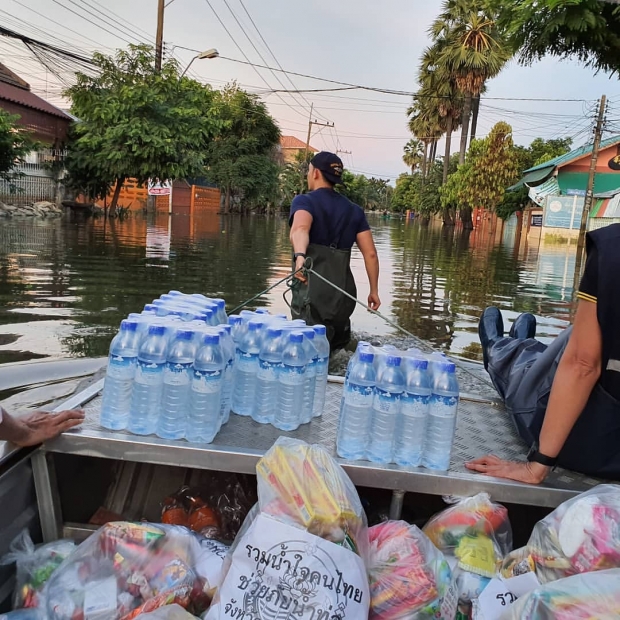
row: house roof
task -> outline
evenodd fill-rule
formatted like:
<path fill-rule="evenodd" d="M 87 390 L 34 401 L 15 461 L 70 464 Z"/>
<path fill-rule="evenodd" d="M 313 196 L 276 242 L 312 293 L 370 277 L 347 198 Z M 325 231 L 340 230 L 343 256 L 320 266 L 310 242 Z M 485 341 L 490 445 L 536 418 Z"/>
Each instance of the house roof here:
<path fill-rule="evenodd" d="M 549 168 L 554 169 L 568 164 L 591 154 L 593 149 L 593 144 L 588 144 L 570 152 L 543 163 L 524 171 L 524 175 L 536 171 L 545 171 Z M 619 135 L 605 139 L 601 142 L 600 147 L 601 150 L 615 145 L 620 143 L 620 137 Z"/>
<path fill-rule="evenodd" d="M 30 85 L 27 83 L 5 66 L 0 63 L 0 100 L 9 101 L 13 103 L 58 117 L 68 121 L 73 119 L 55 106 L 30 91 Z"/>
<path fill-rule="evenodd" d="M 306 148 L 306 144 L 299 139 L 293 136 L 280 136 L 280 147 L 283 149 L 293 149 L 300 150 Z M 319 152 L 314 147 L 310 146 L 308 151 L 315 152 Z"/>

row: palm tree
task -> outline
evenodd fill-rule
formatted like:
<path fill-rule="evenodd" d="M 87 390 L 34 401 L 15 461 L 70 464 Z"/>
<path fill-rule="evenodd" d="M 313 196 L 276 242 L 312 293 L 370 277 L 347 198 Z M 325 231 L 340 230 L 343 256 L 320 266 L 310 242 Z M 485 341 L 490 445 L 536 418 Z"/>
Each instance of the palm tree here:
<path fill-rule="evenodd" d="M 498 75 L 511 56 L 509 49 L 499 32 L 493 19 L 480 11 L 479 4 L 476 0 L 445 0 L 442 12 L 431 28 L 431 32 L 436 40 L 444 39 L 445 44 L 442 50 L 442 63 L 453 77 L 456 85 L 463 96 L 462 127 L 459 162 L 464 163 L 473 104 L 474 99 L 480 96 L 486 81 Z"/>
<path fill-rule="evenodd" d="M 427 96 L 434 98 L 440 116 L 443 120 L 442 125 L 446 138 L 444 157 L 444 166 L 442 183 L 446 183 L 451 153 L 451 144 L 452 132 L 458 127 L 462 113 L 462 96 L 458 90 L 455 79 L 445 63 L 443 54 L 446 44 L 445 39 L 439 38 L 433 46 L 426 49 L 423 54 L 419 74 L 419 81 L 422 85 L 422 89 Z"/>
<path fill-rule="evenodd" d="M 411 170 L 413 175 L 423 161 L 424 156 L 423 149 L 423 144 L 421 140 L 415 139 L 410 139 L 404 148 L 403 161 Z"/>
<path fill-rule="evenodd" d="M 422 169 L 422 175 L 425 180 L 434 159 L 436 150 L 437 142 L 443 134 L 441 119 L 437 106 L 433 104 L 435 99 L 427 97 L 425 93 L 419 91 L 419 96 L 414 96 L 414 100 L 412 105 L 407 111 L 409 118 L 409 128 L 413 135 L 424 144 L 424 151 Z"/>

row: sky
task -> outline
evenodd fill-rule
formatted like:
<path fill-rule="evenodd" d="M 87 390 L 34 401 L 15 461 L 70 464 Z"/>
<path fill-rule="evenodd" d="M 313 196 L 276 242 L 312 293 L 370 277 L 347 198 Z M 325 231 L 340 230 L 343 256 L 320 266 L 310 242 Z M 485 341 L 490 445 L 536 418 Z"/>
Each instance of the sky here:
<path fill-rule="evenodd" d="M 305 142 L 310 114 L 310 104 L 314 104 L 313 120 L 335 125 L 331 127 L 313 126 L 311 145 L 320 150 L 340 150 L 346 167 L 353 172 L 393 180 L 407 169 L 402 161 L 402 150 L 409 137 L 406 112 L 412 98 L 358 90 L 298 94 L 272 93 L 273 89 L 295 90 L 335 88 L 334 84 L 257 68 L 224 59 L 231 58 L 294 72 L 359 85 L 410 92 L 416 91 L 416 77 L 421 53 L 430 43 L 427 32 L 442 3 L 436 0 L 167 0 L 164 27 L 165 53 L 173 55 L 184 69 L 196 53 L 183 48 L 203 51 L 215 47 L 223 58 L 195 60 L 188 74 L 219 89 L 233 79 L 250 91 L 260 94 L 285 135 L 294 135 Z M 536 138 L 573 137 L 575 146 L 590 142 L 598 98 L 605 93 L 610 99 L 608 130 L 620 132 L 620 82 L 603 74 L 596 75 L 576 62 L 547 58 L 526 68 L 513 61 L 491 83 L 481 105 L 478 136 L 484 136 L 500 119 L 512 125 L 515 142 L 526 145 Z M 0 25 L 28 36 L 89 55 L 96 50 L 108 53 L 131 42 L 154 42 L 158 0 L 3 0 L 0 6 Z M 0 36 L 0 61 L 31 83 L 33 91 L 62 107 L 68 107 L 61 97 L 63 84 L 40 64 L 22 43 Z M 458 149 L 458 135 L 453 136 L 453 151 Z M 443 140 L 437 151 L 443 153 Z"/>

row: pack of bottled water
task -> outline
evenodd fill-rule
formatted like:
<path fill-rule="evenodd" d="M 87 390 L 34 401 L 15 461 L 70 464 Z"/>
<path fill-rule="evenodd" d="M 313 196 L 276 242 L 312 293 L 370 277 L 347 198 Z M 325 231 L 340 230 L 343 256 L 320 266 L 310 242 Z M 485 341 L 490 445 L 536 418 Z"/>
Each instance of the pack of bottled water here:
<path fill-rule="evenodd" d="M 456 426 L 459 392 L 455 365 L 442 352 L 425 356 L 417 348 L 402 352 L 392 345 L 374 347 L 366 342 L 360 342 L 348 365 L 341 405 L 337 444 L 337 453 L 343 458 L 350 460 L 368 460 L 379 463 L 393 463 L 405 466 L 421 466 L 437 470 L 448 470 Z"/>
<path fill-rule="evenodd" d="M 228 317 L 225 311 L 225 300 L 171 291 L 122 321 L 119 331 L 112 341 L 103 394 L 100 422 L 103 427 L 113 430 L 127 430 L 136 435 L 156 435 L 165 439 L 210 443 L 228 420 L 232 411 L 262 423 L 270 423 L 283 430 L 292 430 L 322 414 L 326 390 L 329 347 L 324 326 L 307 327 L 303 321 L 288 321 L 285 315 L 271 315 L 265 311 L 243 311 L 241 315 Z"/>
<path fill-rule="evenodd" d="M 286 315 L 272 315 L 259 310 L 255 312 L 246 311 L 228 318 L 236 346 L 236 375 L 232 401 L 232 411 L 238 415 L 250 417 L 258 423 L 270 424 L 283 431 L 292 431 L 322 415 L 325 401 L 330 347 L 326 335 L 326 328 L 321 325 L 309 326 L 302 320 L 287 320 Z"/>

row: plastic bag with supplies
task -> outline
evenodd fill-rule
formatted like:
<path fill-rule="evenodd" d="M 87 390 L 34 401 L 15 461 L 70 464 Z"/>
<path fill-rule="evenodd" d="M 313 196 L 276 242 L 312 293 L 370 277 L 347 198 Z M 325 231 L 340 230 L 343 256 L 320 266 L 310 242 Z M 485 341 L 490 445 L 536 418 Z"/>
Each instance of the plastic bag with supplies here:
<path fill-rule="evenodd" d="M 443 555 L 418 528 L 403 521 L 389 521 L 369 528 L 370 550 L 368 573 L 369 571 L 371 598 L 370 619 L 385 620 L 425 620 L 439 617 L 442 600 L 450 584 L 451 571 Z"/>
<path fill-rule="evenodd" d="M 6 565 L 16 563 L 16 580 L 13 601 L 13 609 L 30 608 L 36 608 L 40 606 L 43 588 L 53 573 L 60 565 L 75 549 L 75 543 L 70 540 L 59 540 L 47 544 L 35 546 L 27 529 L 23 530 L 11 543 L 8 553 L 0 559 L 0 564 Z"/>
<path fill-rule="evenodd" d="M 257 464 L 258 490 L 258 503 L 246 520 L 229 554 L 224 582 L 206 616 L 207 620 L 223 620 L 231 617 L 274 618 L 367 618 L 369 609 L 369 588 L 365 562 L 368 556 L 368 532 L 365 514 L 355 488 L 346 474 L 323 447 L 281 437 Z"/>
<path fill-rule="evenodd" d="M 212 550 L 202 546 L 205 540 L 183 527 L 142 523 L 112 522 L 101 528 L 84 541 L 52 576 L 46 587 L 45 607 L 48 620 L 73 620 L 78 617 L 87 620 L 132 620 L 139 615 L 175 603 L 197 615 L 208 608 L 213 590 L 217 585 L 208 579 L 220 581 L 216 573 L 223 568 L 223 557 L 213 557 Z M 215 573 L 209 573 L 210 568 L 205 553 L 215 564 Z M 224 556 L 225 548 L 220 551 L 220 556 Z M 207 541 L 211 546 L 215 541 Z"/>
<path fill-rule="evenodd" d="M 609 484 L 597 486 L 589 491 L 563 503 L 545 518 L 536 524 L 526 547 L 514 551 L 505 559 L 501 573 L 506 578 L 532 571 L 535 572 L 541 583 L 545 583 L 578 574 L 620 567 L 620 486 Z"/>
<path fill-rule="evenodd" d="M 501 620 L 612 620 L 620 617 L 620 569 L 611 569 L 576 575 L 546 584 L 519 599 L 507 612 L 502 615 Z"/>

